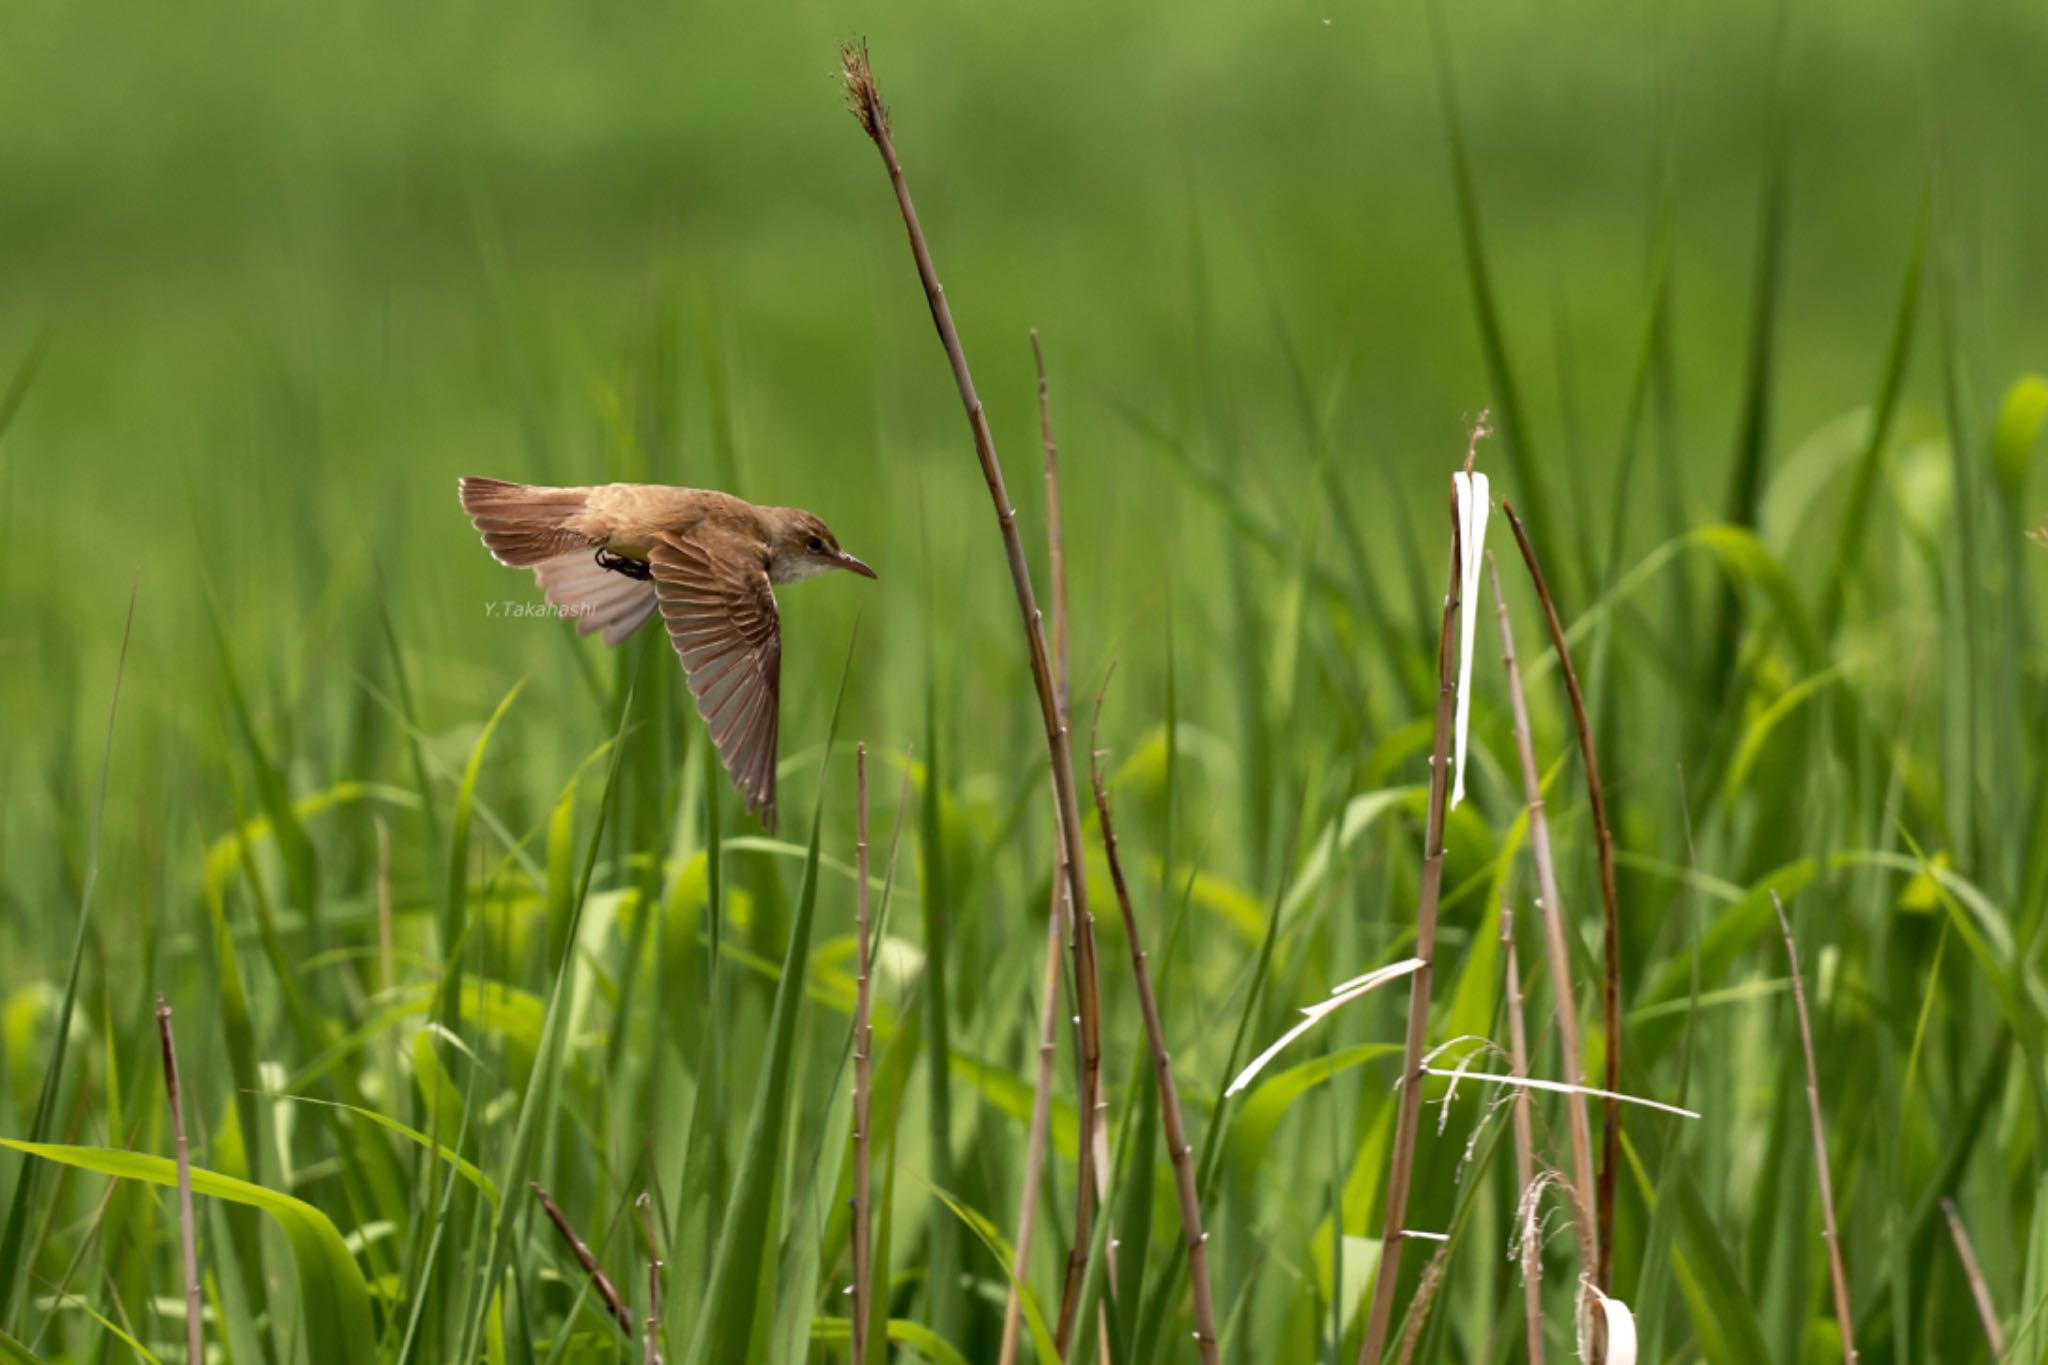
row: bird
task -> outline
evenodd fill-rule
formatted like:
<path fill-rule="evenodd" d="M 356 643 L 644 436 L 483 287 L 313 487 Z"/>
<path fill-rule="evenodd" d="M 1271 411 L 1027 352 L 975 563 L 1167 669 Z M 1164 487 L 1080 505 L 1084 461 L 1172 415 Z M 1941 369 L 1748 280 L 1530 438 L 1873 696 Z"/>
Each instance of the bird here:
<path fill-rule="evenodd" d="M 606 645 L 617 647 L 659 609 L 701 715 L 729 775 L 764 828 L 773 834 L 776 822 L 776 763 L 782 642 L 774 588 L 840 568 L 874 580 L 875 570 L 844 550 L 821 518 L 800 508 L 756 505 L 717 490 L 634 483 L 552 487 L 466 476 L 459 480 L 460 502 L 486 547 L 502 565 L 530 569 L 558 615 L 576 620 L 580 635 L 601 632 Z"/>

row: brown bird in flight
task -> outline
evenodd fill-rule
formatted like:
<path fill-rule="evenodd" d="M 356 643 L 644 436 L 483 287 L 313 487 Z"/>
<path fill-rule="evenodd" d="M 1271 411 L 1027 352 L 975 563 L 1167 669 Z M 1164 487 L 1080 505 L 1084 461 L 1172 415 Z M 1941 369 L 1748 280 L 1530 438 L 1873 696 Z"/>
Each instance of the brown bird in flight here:
<path fill-rule="evenodd" d="M 580 635 L 601 631 L 606 644 L 616 647 L 659 608 L 701 714 L 732 779 L 768 830 L 774 831 L 781 639 L 773 585 L 796 582 L 837 568 L 876 578 L 871 567 L 843 550 L 821 519 L 798 508 L 756 506 L 722 492 L 647 484 L 545 487 L 468 476 L 459 481 L 460 500 L 492 554 L 504 565 L 533 569 L 542 591 L 561 615 L 576 619 Z"/>

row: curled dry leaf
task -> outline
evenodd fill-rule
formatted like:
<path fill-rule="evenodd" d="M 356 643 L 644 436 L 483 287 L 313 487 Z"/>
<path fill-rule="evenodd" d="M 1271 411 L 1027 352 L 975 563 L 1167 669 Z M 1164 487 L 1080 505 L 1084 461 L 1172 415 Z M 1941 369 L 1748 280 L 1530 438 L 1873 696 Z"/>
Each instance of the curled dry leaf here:
<path fill-rule="evenodd" d="M 1480 591 L 1480 574 L 1484 559 L 1484 539 L 1490 504 L 1489 480 L 1485 473 L 1460 471 L 1453 475 L 1460 529 L 1461 564 L 1460 647 L 1453 747 L 1453 785 L 1449 801 L 1454 810 L 1464 798 L 1467 765 L 1472 659 Z"/>
<path fill-rule="evenodd" d="M 1590 1304 L 1601 1314 L 1605 1329 L 1606 1349 L 1604 1359 L 1607 1365 L 1636 1365 L 1638 1354 L 1638 1340 L 1632 1312 L 1624 1302 L 1588 1284 Z M 1582 1341 L 1580 1355 L 1586 1357 L 1586 1343 Z"/>

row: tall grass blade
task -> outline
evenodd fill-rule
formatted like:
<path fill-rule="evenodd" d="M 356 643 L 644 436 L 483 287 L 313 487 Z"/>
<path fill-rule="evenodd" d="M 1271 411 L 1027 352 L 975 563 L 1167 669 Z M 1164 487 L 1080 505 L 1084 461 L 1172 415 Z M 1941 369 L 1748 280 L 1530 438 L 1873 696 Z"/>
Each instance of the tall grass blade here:
<path fill-rule="evenodd" d="M 854 655 L 854 642 L 850 640 L 820 765 L 820 779 L 801 886 L 764 1043 L 761 1074 L 725 1213 L 707 1294 L 685 1360 L 707 1365 L 755 1358 L 753 1340 L 760 1316 L 756 1309 L 765 1283 L 771 1283 L 780 1236 L 775 1221 L 781 1204 L 783 1148 L 788 1122 L 791 1080 L 817 894 L 818 866 L 829 764 Z"/>
<path fill-rule="evenodd" d="M 1555 518 L 1512 365 L 1483 236 L 1476 181 L 1465 136 L 1442 14 L 1433 7 L 1429 12 L 1439 100 L 1447 139 L 1459 234 L 1465 271 L 1492 393 L 1491 407 L 1531 534 L 1550 543 L 1562 543 L 1564 538 Z M 1577 575 L 1561 575 L 1560 589 L 1568 596 L 1576 596 Z"/>
<path fill-rule="evenodd" d="M 375 1358 L 376 1342 L 368 1285 L 340 1233 L 326 1214 L 299 1199 L 196 1167 L 190 1171 L 194 1192 L 255 1207 L 270 1215 L 287 1238 L 298 1270 L 308 1359 L 315 1365 L 360 1365 Z M 71 1168 L 176 1189 L 178 1181 L 177 1165 L 169 1159 L 124 1150 L 27 1142 L 0 1138 L 0 1146 Z"/>
<path fill-rule="evenodd" d="M 948 987 L 949 923 L 952 907 L 941 815 L 945 777 L 937 716 L 935 659 L 927 658 L 924 715 L 925 793 L 920 808 L 921 887 L 925 959 L 920 1002 L 926 1038 L 927 1136 L 930 1179 L 944 1189 L 955 1187 L 952 1140 L 950 1006 Z M 952 1291 L 962 1265 L 957 1229 L 951 1222 L 935 1219 L 928 1232 L 927 1299 L 930 1326 L 944 1339 L 958 1339 L 960 1297 Z"/>
<path fill-rule="evenodd" d="M 1922 291 L 1931 202 L 1928 192 L 1923 188 L 1894 322 L 1867 438 L 1857 465 L 1843 514 L 1842 528 L 1833 566 L 1826 579 L 1826 595 L 1819 622 L 1822 637 L 1832 637 L 1840 621 L 1848 587 L 1861 554 L 1884 453 L 1894 425 L 1916 331 L 1919 301 Z"/>
<path fill-rule="evenodd" d="M 237 733 L 247 752 L 256 780 L 258 799 L 268 820 L 286 870 L 287 885 L 298 907 L 310 917 L 316 913 L 318 893 L 318 865 L 314 847 L 297 814 L 286 780 L 259 734 L 238 675 L 225 626 L 217 604 L 208 597 L 209 614 L 224 687 Z"/>
<path fill-rule="evenodd" d="M 438 811 L 433 798 L 433 788 L 423 744 L 409 675 L 390 610 L 389 590 L 380 586 L 376 598 L 379 626 L 390 664 L 395 696 L 404 724 L 408 753 L 420 802 L 421 816 L 429 847 L 438 847 L 441 842 Z"/>
<path fill-rule="evenodd" d="M 440 946 L 444 961 L 444 998 L 442 1012 L 444 1025 L 451 1020 L 455 1006 L 453 990 L 459 976 L 462 946 L 468 928 L 469 852 L 472 817 L 482 768 L 492 740 L 502 720 L 523 688 L 523 682 L 514 684 L 491 714 L 473 745 L 456 792 L 451 821 L 446 887 L 439 928 Z"/>
<path fill-rule="evenodd" d="M 552 1118 L 557 1103 L 560 1059 L 566 1028 L 568 986 L 576 970 L 578 930 L 589 907 L 589 892 L 626 747 L 623 742 L 633 709 L 630 689 L 622 702 L 587 858 L 581 871 L 566 946 L 555 968 L 541 1037 L 498 1185 L 501 1190 L 515 1190 L 525 1185 L 544 1114 Z M 482 1248 L 481 1277 L 470 1284 L 462 1328 L 459 1358 L 472 1361 L 499 1302 L 500 1281 L 519 1217 L 501 1202 L 491 1212 L 488 1235 Z"/>
<path fill-rule="evenodd" d="M 100 835 L 103 828 L 110 764 L 119 700 L 133 628 L 139 583 L 131 589 L 109 708 L 74 941 L 63 996 L 52 1034 L 51 1055 L 44 1074 L 28 1136 L 32 1143 L 42 1143 L 50 1133 L 65 1072 L 65 1064 L 81 969 L 90 931 L 93 894 L 98 880 Z M 0 1330 L 13 1325 L 15 1304 L 28 1247 L 27 1223 L 41 1168 L 36 1162 L 24 1162 L 12 1194 L 4 1229 L 0 1229 Z"/>
<path fill-rule="evenodd" d="M 0 1361 L 7 1365 L 44 1365 L 28 1348 L 4 1331 L 0 1331 Z"/>
<path fill-rule="evenodd" d="M 1762 489 L 1764 465 L 1770 439 L 1778 316 L 1782 293 L 1782 264 L 1786 211 L 1786 154 L 1782 112 L 1774 94 L 1770 118 L 1751 290 L 1747 359 L 1723 519 L 1734 527 L 1755 527 Z M 1725 696 L 1737 658 L 1741 617 L 1738 600 L 1732 587 L 1724 586 L 1719 597 L 1714 640 L 1713 694 L 1717 700 Z"/>

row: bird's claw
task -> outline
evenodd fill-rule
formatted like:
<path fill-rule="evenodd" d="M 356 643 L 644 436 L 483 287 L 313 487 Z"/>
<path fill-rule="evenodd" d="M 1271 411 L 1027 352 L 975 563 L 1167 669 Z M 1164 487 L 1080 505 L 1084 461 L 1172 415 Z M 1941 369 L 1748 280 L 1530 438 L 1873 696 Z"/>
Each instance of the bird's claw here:
<path fill-rule="evenodd" d="M 603 569 L 640 581 L 651 580 L 651 566 L 645 561 L 613 553 L 600 546 L 595 552 L 595 562 Z"/>

